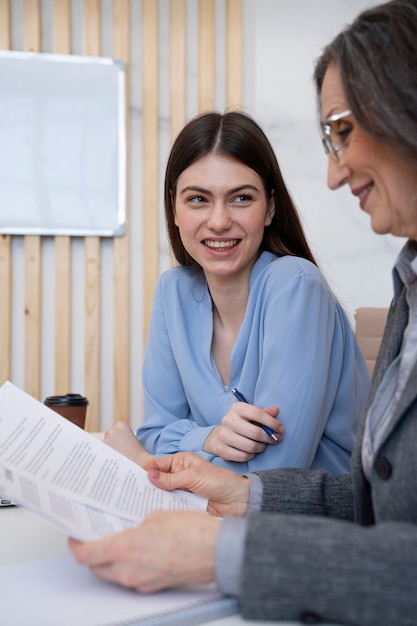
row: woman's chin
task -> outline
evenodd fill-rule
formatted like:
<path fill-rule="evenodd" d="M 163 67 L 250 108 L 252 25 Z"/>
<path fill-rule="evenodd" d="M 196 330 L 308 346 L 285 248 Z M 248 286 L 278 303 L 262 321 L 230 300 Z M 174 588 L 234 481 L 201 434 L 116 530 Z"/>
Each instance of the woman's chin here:
<path fill-rule="evenodd" d="M 379 235 L 383 235 L 390 234 L 397 236 L 398 236 L 396 233 L 391 230 L 391 225 L 389 225 L 371 217 L 371 227 L 374 232 Z"/>

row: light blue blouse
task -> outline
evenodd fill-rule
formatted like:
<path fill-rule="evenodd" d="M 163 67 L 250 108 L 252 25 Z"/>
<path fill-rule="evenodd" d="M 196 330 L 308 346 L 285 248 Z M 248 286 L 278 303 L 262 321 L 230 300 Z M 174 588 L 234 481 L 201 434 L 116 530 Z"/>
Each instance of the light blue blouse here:
<path fill-rule="evenodd" d="M 264 251 L 252 269 L 247 310 L 231 355 L 229 387 L 225 388 L 211 354 L 213 324 L 211 299 L 205 279 L 190 268 L 174 267 L 161 276 L 156 289 L 151 322 L 142 375 L 144 394 L 144 423 L 136 433 L 148 451 L 158 456 L 184 451 L 192 451 L 218 465 L 240 473 L 280 467 L 325 468 L 336 474 L 348 472 L 356 425 L 364 410 L 369 388 L 369 379 L 364 360 L 346 316 L 317 267 L 307 260 L 289 256 L 279 257 Z M 279 418 L 286 428 L 283 443 L 269 446 L 248 463 L 228 462 L 203 451 L 204 442 L 211 431 L 228 411 L 235 398 L 230 390 L 236 386 L 252 404 L 262 408 L 277 405 L 280 409 Z"/>

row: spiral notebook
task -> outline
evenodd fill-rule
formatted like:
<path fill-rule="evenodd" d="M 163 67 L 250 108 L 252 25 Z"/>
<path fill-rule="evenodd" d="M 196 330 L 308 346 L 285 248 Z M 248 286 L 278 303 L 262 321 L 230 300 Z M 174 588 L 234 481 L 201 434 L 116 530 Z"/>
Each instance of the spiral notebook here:
<path fill-rule="evenodd" d="M 3 495 L 0 491 L 0 507 L 5 507 L 14 506 L 16 503 L 8 497 L 9 496 Z"/>
<path fill-rule="evenodd" d="M 0 624 L 10 626 L 75 626 L 158 626 L 195 626 L 238 613 L 238 604 L 236 600 L 222 595 L 211 585 L 196 588 L 172 590 L 144 595 L 96 578 L 86 567 L 78 565 L 71 555 L 59 558 L 39 560 L 0 567 Z"/>

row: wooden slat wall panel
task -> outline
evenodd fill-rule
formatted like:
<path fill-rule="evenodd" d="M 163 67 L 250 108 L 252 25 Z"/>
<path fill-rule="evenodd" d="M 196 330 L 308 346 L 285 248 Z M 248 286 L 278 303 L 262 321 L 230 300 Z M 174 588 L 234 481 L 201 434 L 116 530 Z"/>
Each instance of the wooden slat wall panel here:
<path fill-rule="evenodd" d="M 72 391 L 70 377 L 71 353 L 71 246 L 70 237 L 66 236 L 55 237 L 55 250 L 55 394 L 65 394 Z M 60 54 L 70 54 L 71 48 L 70 0 L 54 0 L 54 18 L 53 22 L 54 36 L 54 52 Z"/>
<path fill-rule="evenodd" d="M 199 91 L 199 111 L 202 112 L 213 110 L 215 99 L 215 4 L 214 0 L 199 0 L 199 74 L 198 79 Z"/>
<path fill-rule="evenodd" d="M 239 109 L 242 105 L 243 56 L 243 27 L 242 0 L 227 0 L 226 29 L 226 108 Z"/>
<path fill-rule="evenodd" d="M 89 408 L 87 414 L 86 429 L 92 431 L 100 430 L 100 308 L 100 237 L 89 236 L 84 239 L 85 260 L 85 312 L 84 335 L 85 348 L 84 352 L 85 358 L 85 392 L 89 400 Z M 85 0 L 85 55 L 99 56 L 101 47 L 100 24 L 100 0 Z"/>
<path fill-rule="evenodd" d="M 129 422 L 130 412 L 129 394 L 130 388 L 129 362 L 130 352 L 129 348 L 130 324 L 130 293 L 129 289 L 130 281 L 130 209 L 129 176 L 127 180 L 126 217 L 127 227 L 125 237 L 114 238 L 114 378 L 114 419 Z M 126 69 L 126 117 L 127 139 L 126 170 L 130 172 L 129 145 L 129 101 L 130 83 L 129 79 L 130 73 L 130 39 L 129 25 L 130 19 L 129 0 L 115 0 L 113 18 L 113 53 L 115 57 L 124 60 Z"/>
<path fill-rule="evenodd" d="M 2 235 L 0 238 L 0 342 L 1 349 L 0 364 L 0 385 L 11 377 L 10 367 L 11 357 L 11 281 L 12 277 L 11 272 L 11 239 L 10 235 Z M 10 21 L 10 0 L 0 0 L 0 50 L 9 50 L 11 42 Z"/>
<path fill-rule="evenodd" d="M 171 0 L 170 11 L 170 101 L 171 123 L 170 125 L 171 137 L 172 142 L 186 122 L 186 39 L 187 35 L 186 20 L 186 4 L 185 0 Z"/>
<path fill-rule="evenodd" d="M 84 352 L 85 360 L 85 393 L 89 400 L 89 408 L 87 414 L 86 429 L 90 431 L 100 431 L 100 239 L 96 237 L 87 237 L 85 241 L 85 317 L 84 328 L 85 336 L 84 340 L 85 348 Z"/>
<path fill-rule="evenodd" d="M 10 49 L 11 41 L 11 36 L 10 29 L 11 21 L 10 0 L 0 0 L 0 49 L 6 50 Z"/>
<path fill-rule="evenodd" d="M 142 0 L 142 57 L 143 111 L 143 160 L 144 164 L 143 221 L 144 236 L 143 240 L 144 254 L 144 269 L 143 283 L 144 344 L 147 337 L 152 306 L 153 294 L 159 271 L 159 239 L 158 198 L 159 155 L 158 146 L 158 27 L 158 3 L 153 0 Z"/>
<path fill-rule="evenodd" d="M 25 390 L 34 397 L 40 399 L 41 341 L 41 238 L 37 236 L 25 236 Z M 41 45 L 41 16 L 39 0 L 24 0 L 24 14 L 23 45 L 25 51 L 39 52 Z"/>
<path fill-rule="evenodd" d="M 170 110 L 170 139 L 172 144 L 179 132 L 186 123 L 186 104 L 187 100 L 186 83 L 186 77 L 187 45 L 186 47 L 187 33 L 186 0 L 171 0 L 170 3 Z M 176 260 L 171 252 L 170 260 L 172 265 L 176 265 Z"/>
<path fill-rule="evenodd" d="M 0 238 L 0 291 L 1 295 L 0 302 L 0 343 L 1 347 L 0 364 L 0 384 L 2 384 L 11 377 L 10 367 L 11 357 L 11 281 L 12 277 L 11 272 L 11 240 L 10 235 L 2 235 Z"/>
<path fill-rule="evenodd" d="M 83 392 L 89 397 L 87 429 L 93 431 L 102 429 L 100 400 L 104 387 L 113 384 L 113 407 L 105 407 L 110 419 L 138 422 L 138 410 L 131 415 L 130 329 L 138 329 L 138 321 L 131 316 L 133 296 L 130 292 L 131 260 L 131 203 L 135 203 L 135 222 L 142 232 L 143 278 L 141 304 L 143 308 L 142 328 L 143 346 L 146 342 L 154 290 L 166 252 L 160 242 L 159 212 L 162 199 L 159 195 L 163 173 L 167 135 L 162 134 L 168 129 L 160 120 L 160 98 L 169 96 L 169 115 L 168 142 L 172 142 L 187 120 L 187 110 L 203 111 L 213 109 L 219 97 L 219 78 L 216 74 L 216 53 L 223 45 L 216 30 L 216 20 L 225 20 L 225 51 L 226 83 L 224 108 L 239 108 L 242 103 L 242 0 L 201 0 L 191 6 L 186 0 L 133 0 L 140 2 L 140 24 L 131 23 L 132 0 L 113 0 L 105 5 L 99 0 L 82 0 L 82 23 L 72 23 L 73 0 L 54 0 L 43 5 L 43 0 L 23 0 L 23 49 L 39 51 L 41 47 L 41 10 L 53 10 L 52 20 L 45 19 L 45 28 L 52 26 L 53 52 L 71 54 L 72 31 L 77 35 L 81 32 L 81 53 L 97 56 L 101 54 L 101 30 L 106 29 L 107 40 L 112 37 L 112 55 L 126 62 L 127 168 L 127 236 L 113 238 L 111 276 L 102 276 L 105 267 L 109 272 L 108 255 L 106 265 L 101 263 L 103 252 L 110 250 L 99 237 L 88 237 L 74 245 L 70 237 L 57 237 L 53 240 L 55 295 L 53 318 L 55 327 L 53 357 L 55 362 L 54 381 L 46 383 L 40 379 L 43 368 L 41 348 L 42 256 L 46 238 L 24 236 L 24 250 L 9 236 L 0 236 L 0 339 L 1 343 L 0 384 L 7 378 L 11 379 L 13 359 L 20 359 L 10 338 L 24 335 L 23 355 L 24 387 L 32 395 L 39 398 L 41 387 L 54 387 L 54 393 Z M 131 36 L 141 38 L 139 76 L 133 77 L 141 87 L 141 101 L 136 103 L 142 114 L 142 136 L 130 137 Z M 82 316 L 81 338 L 72 336 L 73 310 L 71 284 L 78 276 L 84 262 L 84 310 Z M 159 12 L 169 7 L 169 86 L 159 84 L 160 44 L 159 19 L 168 19 L 168 15 Z M 130 193 L 130 145 L 133 141 L 142 148 L 143 185 L 132 199 Z M 0 48 L 11 48 L 12 18 L 10 0 L 0 0 Z M 106 380 L 100 366 L 102 344 L 113 358 L 114 381 Z M 82 388 L 72 389 L 71 373 L 74 369 L 74 355 L 83 360 Z M 101 284 L 113 283 L 113 301 L 101 311 Z M 25 287 L 14 285 L 23 292 L 15 297 L 13 280 L 15 255 L 18 263 L 17 274 L 24 272 Z M 195 43 L 198 54 L 197 68 L 190 57 L 191 42 Z M 102 322 L 113 326 L 112 337 L 102 336 Z M 13 308 L 15 302 L 24 302 L 25 320 Z M 189 15 L 198 20 L 198 28 L 188 28 Z M 143 355 L 137 354 L 135 368 L 140 369 Z M 190 77 L 190 67 L 197 71 L 197 76 Z M 12 335 L 13 322 L 18 332 Z M 165 152 L 162 159 L 160 152 L 162 145 Z M 137 304 L 137 289 L 134 295 Z"/>

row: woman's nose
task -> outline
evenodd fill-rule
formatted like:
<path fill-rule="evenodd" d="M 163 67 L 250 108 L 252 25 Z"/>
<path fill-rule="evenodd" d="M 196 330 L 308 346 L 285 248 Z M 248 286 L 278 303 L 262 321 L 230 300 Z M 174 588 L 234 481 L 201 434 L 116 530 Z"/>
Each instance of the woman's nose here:
<path fill-rule="evenodd" d="M 212 207 L 207 221 L 209 227 L 216 230 L 223 230 L 229 228 L 231 224 L 231 219 L 230 212 L 223 202 L 215 202 Z"/>
<path fill-rule="evenodd" d="M 337 160 L 332 156 L 330 154 L 328 157 L 327 184 L 330 189 L 335 190 L 339 188 L 348 182 L 350 175 L 350 169 L 343 161 Z"/>

